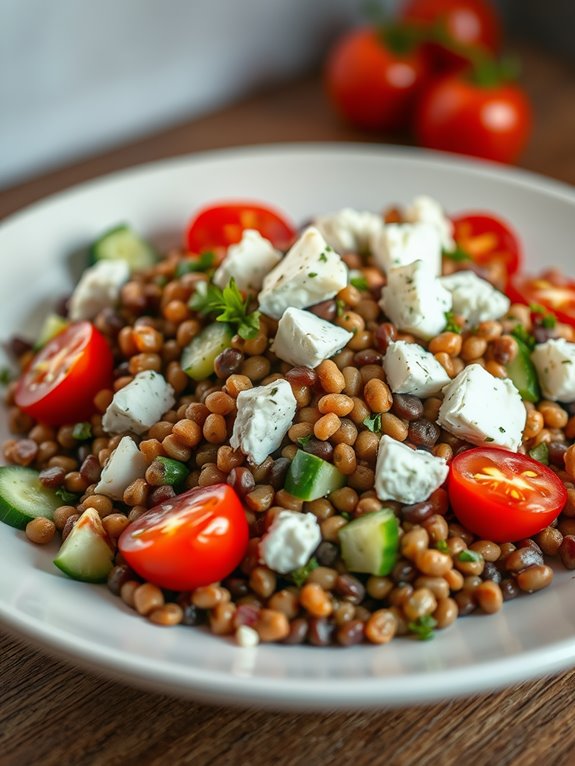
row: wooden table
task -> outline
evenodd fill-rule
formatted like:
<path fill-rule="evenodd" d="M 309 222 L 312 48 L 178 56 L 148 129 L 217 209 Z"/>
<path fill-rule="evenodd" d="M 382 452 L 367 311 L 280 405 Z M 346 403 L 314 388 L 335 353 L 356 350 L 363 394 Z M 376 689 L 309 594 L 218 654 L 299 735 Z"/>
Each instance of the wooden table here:
<path fill-rule="evenodd" d="M 49 658 L 10 637 L 0 635 L 0 765 L 5 766 L 80 766 L 84 764 L 150 765 L 181 764 L 315 765 L 336 762 L 359 766 L 385 763 L 389 766 L 445 766 L 452 764 L 504 766 L 526 766 L 543 762 L 554 765 L 575 763 L 575 732 L 572 709 L 575 692 L 575 671 L 516 686 L 500 693 L 417 708 L 392 711 L 345 714 L 285 714 L 210 707 L 134 690 L 87 674 Z M 335 121 L 324 100 L 317 77 L 248 100 L 211 116 L 189 122 L 27 182 L 0 194 L 0 218 L 45 195 L 80 181 L 135 164 L 189 152 L 234 145 L 291 141 L 357 141 L 374 140 Z M 524 47 L 524 82 L 532 97 L 536 114 L 533 140 L 521 163 L 525 167 L 575 184 L 575 71 L 548 56 Z"/>

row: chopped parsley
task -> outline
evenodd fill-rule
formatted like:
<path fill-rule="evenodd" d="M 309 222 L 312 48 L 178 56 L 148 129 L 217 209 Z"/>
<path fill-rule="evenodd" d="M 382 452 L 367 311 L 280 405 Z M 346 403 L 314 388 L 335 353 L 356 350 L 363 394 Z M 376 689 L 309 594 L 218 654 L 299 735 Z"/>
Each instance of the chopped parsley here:
<path fill-rule="evenodd" d="M 4 367 L 0 369 L 0 385 L 6 385 L 10 383 L 13 379 L 13 374 L 9 368 Z"/>
<path fill-rule="evenodd" d="M 505 433 L 506 431 L 505 427 L 499 426 L 499 430 L 501 433 Z"/>
<path fill-rule="evenodd" d="M 486 442 L 493 442 L 495 441 L 493 437 L 486 436 L 484 440 Z"/>
<path fill-rule="evenodd" d="M 531 449 L 528 453 L 530 457 L 545 465 L 549 465 L 549 451 L 547 443 L 543 442 Z"/>
<path fill-rule="evenodd" d="M 64 505 L 75 505 L 79 499 L 79 495 L 68 491 L 63 488 L 64 487 L 60 487 L 55 490 L 55 494 L 61 499 Z"/>
<path fill-rule="evenodd" d="M 547 329 L 552 329 L 556 327 L 557 321 L 555 315 L 551 314 L 546 314 L 541 321 L 542 326 Z"/>
<path fill-rule="evenodd" d="M 259 319 L 260 315 L 259 311 L 248 312 L 249 297 L 244 299 L 233 278 L 231 278 L 227 286 L 222 289 L 209 282 L 206 288 L 201 290 L 196 289 L 189 302 L 189 307 L 202 315 L 215 314 L 216 321 L 228 323 L 235 326 L 240 337 L 247 340 L 255 337 L 259 331 L 260 325 Z"/>
<path fill-rule="evenodd" d="M 322 252 L 319 258 L 320 262 L 327 262 L 328 258 L 327 257 L 326 252 Z"/>
<path fill-rule="evenodd" d="M 457 246 L 454 250 L 442 250 L 442 256 L 457 263 L 459 263 L 473 260 L 471 256 L 464 250 L 461 247 Z"/>
<path fill-rule="evenodd" d="M 318 567 L 318 563 L 314 556 L 306 564 L 292 571 L 289 576 L 297 587 L 301 587 L 306 581 L 312 571 Z"/>
<path fill-rule="evenodd" d="M 318 276 L 317 272 L 309 272 L 308 275 L 309 278 L 314 278 Z"/>
<path fill-rule="evenodd" d="M 527 330 L 523 324 L 517 324 L 511 332 L 511 335 L 517 340 L 521 342 L 531 351 L 535 348 L 536 342 L 534 336 L 530 334 Z"/>
<path fill-rule="evenodd" d="M 436 549 L 445 554 L 449 553 L 449 548 L 446 540 L 438 540 L 436 543 Z"/>
<path fill-rule="evenodd" d="M 416 636 L 420 640 L 429 640 L 434 638 L 434 629 L 437 625 L 437 621 L 430 615 L 425 615 L 420 617 L 416 620 L 408 623 L 408 630 Z"/>
<path fill-rule="evenodd" d="M 341 299 L 336 299 L 336 315 L 338 318 L 342 316 L 344 312 L 345 308 L 345 302 Z"/>
<path fill-rule="evenodd" d="M 481 562 L 482 558 L 481 554 L 475 551 L 469 549 L 465 549 L 458 554 L 457 559 L 461 562 Z"/>
<path fill-rule="evenodd" d="M 308 435 L 297 438 L 297 443 L 303 450 L 306 447 L 312 438 L 312 434 L 308 434 Z"/>
<path fill-rule="evenodd" d="M 369 288 L 366 278 L 362 275 L 357 276 L 350 277 L 350 284 L 357 289 L 361 291 L 367 291 Z"/>
<path fill-rule="evenodd" d="M 198 256 L 200 257 L 188 258 L 180 261 L 177 265 L 175 273 L 176 277 L 180 277 L 187 273 L 206 272 L 210 270 L 214 265 L 215 259 L 215 255 L 212 251 L 207 251 Z"/>
<path fill-rule="evenodd" d="M 365 425 L 367 429 L 375 433 L 381 432 L 381 421 L 382 417 L 381 413 L 373 413 L 369 416 L 363 420 L 363 425 Z"/>
<path fill-rule="evenodd" d="M 548 311 L 543 305 L 536 303 L 531 303 L 529 306 L 530 311 L 534 314 L 538 315 L 538 324 L 547 329 L 551 329 L 555 328 L 557 321 L 556 316 Z"/>
<path fill-rule="evenodd" d="M 92 428 L 90 422 L 80 422 L 73 425 L 72 436 L 73 438 L 79 441 L 85 441 L 91 438 L 92 434 Z"/>
<path fill-rule="evenodd" d="M 462 332 L 462 328 L 460 324 L 456 320 L 454 311 L 446 311 L 444 315 L 445 315 L 446 325 L 444 331 L 459 334 Z"/>

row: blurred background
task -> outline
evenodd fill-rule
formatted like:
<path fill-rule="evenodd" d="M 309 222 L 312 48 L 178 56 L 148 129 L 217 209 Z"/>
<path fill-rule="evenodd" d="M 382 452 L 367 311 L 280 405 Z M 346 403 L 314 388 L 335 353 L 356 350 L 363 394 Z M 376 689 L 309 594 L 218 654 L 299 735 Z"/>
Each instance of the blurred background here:
<path fill-rule="evenodd" d="M 271 94 L 262 114 L 270 120 L 268 133 L 263 126 L 250 133 L 245 126 L 236 131 L 232 110 L 226 132 L 220 132 L 220 145 L 258 141 L 322 139 L 382 140 L 388 138 L 341 127 L 337 116 L 328 107 L 318 73 L 329 48 L 338 35 L 365 19 L 365 4 L 359 0 L 125 0 L 0 0 L 0 188 L 7 189 L 53 169 L 74 163 L 191 120 L 203 118 L 255 94 Z M 504 25 L 505 45 L 526 59 L 522 81 L 540 111 L 535 120 L 560 119 L 543 111 L 551 98 L 543 93 L 558 77 L 574 83 L 575 47 L 573 36 L 573 0 L 499 0 L 495 5 Z M 289 87 L 307 77 L 314 78 L 296 100 Z M 164 154 L 197 148 L 193 141 L 184 145 L 180 135 L 172 150 L 167 145 Z M 315 122 L 301 128 L 302 110 L 316 109 Z M 575 112 L 571 108 L 565 115 L 575 136 Z M 385 2 L 378 4 L 393 14 L 401 3 Z"/>

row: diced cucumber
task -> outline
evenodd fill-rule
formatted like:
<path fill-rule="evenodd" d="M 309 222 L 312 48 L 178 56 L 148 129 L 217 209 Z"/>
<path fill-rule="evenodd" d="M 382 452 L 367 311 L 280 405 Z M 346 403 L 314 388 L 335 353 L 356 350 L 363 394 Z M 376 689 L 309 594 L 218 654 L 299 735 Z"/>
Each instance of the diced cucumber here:
<path fill-rule="evenodd" d="M 516 356 L 506 367 L 507 374 L 517 389 L 524 400 L 534 403 L 538 402 L 541 398 L 541 394 L 537 375 L 535 367 L 531 359 L 531 355 L 529 349 L 525 343 L 519 339 L 515 338 L 518 347 L 518 351 Z"/>
<path fill-rule="evenodd" d="M 314 455 L 298 450 L 289 467 L 285 483 L 285 490 L 297 498 L 307 501 L 312 501 L 323 497 L 345 485 L 346 481 L 345 476 L 332 464 Z"/>
<path fill-rule="evenodd" d="M 372 512 L 361 516 L 340 529 L 339 534 L 342 558 L 348 570 L 352 572 L 384 576 L 391 572 L 396 562 L 399 543 L 399 528 L 397 519 L 393 511 L 388 508 L 384 508 L 379 511 Z"/>
<path fill-rule="evenodd" d="M 103 526 L 99 515 L 94 509 L 88 508 L 82 514 L 63 543 L 54 562 L 59 569 L 73 579 L 93 583 L 104 582 L 113 567 L 114 548 Z"/>
<path fill-rule="evenodd" d="M 224 350 L 230 347 L 234 333 L 230 326 L 224 323 L 213 322 L 201 331 L 183 350 L 180 363 L 182 368 L 191 379 L 198 381 L 204 380 L 214 373 L 214 363 L 217 356 Z"/>
<path fill-rule="evenodd" d="M 105 260 L 125 260 L 132 271 L 145 270 L 156 264 L 157 258 L 156 253 L 149 243 L 143 239 L 126 224 L 122 224 L 105 232 L 90 248 L 90 264 Z"/>
<path fill-rule="evenodd" d="M 18 466 L 0 466 L 0 521 L 19 529 L 24 529 L 29 521 L 38 517 L 43 517 L 52 519 L 54 510 L 63 504 L 61 500 L 54 491 L 43 486 L 39 480 L 39 473 L 34 469 Z"/>
<path fill-rule="evenodd" d="M 159 456 L 155 460 L 163 466 L 164 483 L 172 486 L 180 484 L 186 479 L 189 474 L 189 470 L 185 464 L 179 461 L 163 456 Z"/>
<path fill-rule="evenodd" d="M 69 321 L 62 317 L 54 313 L 50 313 L 45 319 L 33 349 L 37 351 L 42 348 L 53 338 L 65 329 L 69 325 Z"/>

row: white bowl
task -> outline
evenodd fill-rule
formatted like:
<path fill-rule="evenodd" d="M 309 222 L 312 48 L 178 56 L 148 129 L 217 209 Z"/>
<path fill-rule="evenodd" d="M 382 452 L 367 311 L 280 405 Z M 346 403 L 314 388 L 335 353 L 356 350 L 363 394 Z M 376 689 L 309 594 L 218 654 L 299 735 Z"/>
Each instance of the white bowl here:
<path fill-rule="evenodd" d="M 497 616 L 471 615 L 426 643 L 403 638 L 385 646 L 362 645 L 351 648 L 269 645 L 245 649 L 196 629 L 155 627 L 137 616 L 103 586 L 82 585 L 61 575 L 51 563 L 55 551 L 37 548 L 26 541 L 22 533 L 0 524 L 0 619 L 5 627 L 62 658 L 136 685 L 207 701 L 300 709 L 378 707 L 418 703 L 491 689 L 568 666 L 575 662 L 575 613 L 571 607 L 574 591 L 571 573 L 559 572 L 549 590 L 512 601 Z M 416 193 L 434 195 L 450 211 L 485 209 L 506 217 L 521 234 L 528 267 L 554 264 L 569 269 L 575 211 L 575 193 L 570 188 L 520 171 L 411 150 L 342 145 L 300 145 L 214 152 L 142 167 L 73 188 L 15 215 L 0 226 L 0 252 L 4 264 L 0 289 L 0 324 L 3 336 L 38 327 L 41 316 L 73 285 L 79 269 L 77 253 L 106 227 L 124 220 L 160 244 L 178 243 L 191 212 L 207 202 L 224 198 L 265 200 L 286 211 L 296 222 L 346 206 L 379 211 L 390 203 L 407 203 Z M 0 436 L 7 436 L 5 413 L 1 415 Z"/>

